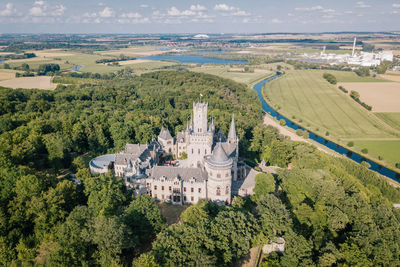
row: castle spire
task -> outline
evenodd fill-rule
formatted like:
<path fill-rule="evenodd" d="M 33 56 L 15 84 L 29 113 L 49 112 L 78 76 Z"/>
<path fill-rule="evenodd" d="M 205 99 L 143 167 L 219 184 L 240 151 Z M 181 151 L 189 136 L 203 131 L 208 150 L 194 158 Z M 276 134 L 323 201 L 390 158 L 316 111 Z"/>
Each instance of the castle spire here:
<path fill-rule="evenodd" d="M 235 126 L 234 115 L 232 115 L 232 119 L 229 132 L 228 136 L 228 140 L 231 142 L 235 142 L 236 140 L 236 136 L 237 138 L 236 133 Z"/>

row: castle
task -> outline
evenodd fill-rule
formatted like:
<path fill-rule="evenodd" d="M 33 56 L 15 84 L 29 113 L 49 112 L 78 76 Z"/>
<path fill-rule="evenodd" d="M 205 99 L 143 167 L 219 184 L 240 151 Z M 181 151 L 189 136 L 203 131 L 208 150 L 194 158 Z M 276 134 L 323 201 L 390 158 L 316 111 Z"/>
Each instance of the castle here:
<path fill-rule="evenodd" d="M 228 136 L 224 137 L 222 132 L 215 133 L 214 119 L 208 120 L 208 103 L 193 103 L 193 113 L 190 120 L 187 124 L 186 130 L 177 133 L 174 139 L 167 128 L 162 127 L 157 139 L 146 145 L 138 144 L 127 144 L 125 150 L 117 154 L 105 155 L 93 159 L 90 163 L 90 169 L 93 174 L 104 173 L 113 170 L 116 176 L 123 178 L 126 186 L 135 190 L 135 194 L 147 194 L 160 201 L 168 201 L 173 204 L 196 203 L 200 199 L 207 199 L 216 202 L 230 204 L 232 200 L 232 183 L 246 177 L 246 170 L 245 165 L 239 161 L 239 140 L 236 133 L 234 117 L 231 122 Z M 177 160 L 160 166 L 160 159 L 169 155 L 174 156 Z"/>

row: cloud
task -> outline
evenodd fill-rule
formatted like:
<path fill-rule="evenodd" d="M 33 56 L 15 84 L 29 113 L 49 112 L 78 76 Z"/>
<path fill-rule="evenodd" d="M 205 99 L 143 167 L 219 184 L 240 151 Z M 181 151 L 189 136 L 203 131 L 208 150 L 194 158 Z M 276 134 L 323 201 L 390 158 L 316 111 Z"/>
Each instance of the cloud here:
<path fill-rule="evenodd" d="M 115 15 L 115 13 L 113 9 L 109 7 L 105 7 L 104 10 L 103 10 L 99 12 L 99 16 L 103 18 L 107 18 L 114 17 Z"/>
<path fill-rule="evenodd" d="M 146 4 L 141 4 L 140 7 L 143 8 L 148 8 L 150 6 Z"/>
<path fill-rule="evenodd" d="M 174 6 L 172 7 L 171 8 L 167 10 L 168 15 L 171 16 L 191 16 L 197 14 L 191 10 L 185 10 L 181 11 Z"/>
<path fill-rule="evenodd" d="M 139 24 L 150 23 L 150 22 L 149 18 L 136 18 L 132 19 L 126 18 L 119 18 L 121 19 L 117 19 L 116 22 L 120 24 Z"/>
<path fill-rule="evenodd" d="M 207 10 L 206 7 L 199 4 L 195 5 L 191 5 L 190 7 L 190 10 L 195 11 L 203 11 Z"/>
<path fill-rule="evenodd" d="M 121 16 L 121 18 L 133 18 L 137 19 L 142 17 L 142 15 L 136 12 L 135 13 L 131 12 L 132 13 L 123 13 Z"/>
<path fill-rule="evenodd" d="M 239 10 L 231 14 L 234 16 L 248 16 L 252 15 L 248 12 L 241 10 Z"/>
<path fill-rule="evenodd" d="M 369 5 L 362 1 L 360 1 L 355 4 L 357 4 L 356 7 L 361 8 L 369 8 L 372 6 L 370 5 Z"/>
<path fill-rule="evenodd" d="M 275 18 L 271 20 L 271 23 L 275 24 L 279 24 L 284 22 L 280 20 L 281 19 Z"/>
<path fill-rule="evenodd" d="M 45 16 L 44 8 L 43 8 L 39 6 L 35 6 L 33 7 L 29 10 L 29 14 L 33 16 Z"/>
<path fill-rule="evenodd" d="M 66 9 L 66 7 L 62 5 L 57 5 L 54 10 L 53 12 L 53 16 L 62 16 L 64 13 Z"/>
<path fill-rule="evenodd" d="M 296 7 L 295 9 L 296 11 L 300 11 L 313 12 L 313 11 L 317 12 L 330 13 L 334 13 L 335 11 L 334 9 L 326 8 L 323 7 L 319 5 L 315 6 L 309 7 Z"/>
<path fill-rule="evenodd" d="M 229 6 L 225 4 L 217 4 L 216 6 L 215 4 L 214 10 L 223 11 L 230 11 L 235 10 L 238 8 L 231 6 Z"/>
<path fill-rule="evenodd" d="M 45 2 L 41 0 L 40 1 L 36 1 L 35 0 L 34 5 L 38 5 L 41 6 L 45 5 Z"/>
<path fill-rule="evenodd" d="M 0 10 L 0 16 L 10 16 L 15 14 L 16 13 L 16 9 L 14 7 L 12 3 L 7 3 L 4 10 Z"/>
<path fill-rule="evenodd" d="M 396 8 L 400 8 L 400 4 L 399 3 L 395 3 L 391 5 L 393 6 L 391 7 Z"/>

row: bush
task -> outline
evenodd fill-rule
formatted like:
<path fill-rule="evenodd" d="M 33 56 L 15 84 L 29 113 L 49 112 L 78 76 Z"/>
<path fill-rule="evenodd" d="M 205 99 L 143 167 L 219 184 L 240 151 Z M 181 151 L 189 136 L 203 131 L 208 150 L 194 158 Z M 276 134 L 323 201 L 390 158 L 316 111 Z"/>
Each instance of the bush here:
<path fill-rule="evenodd" d="M 348 142 L 347 146 L 352 147 L 354 146 L 354 142 L 353 141 L 349 141 L 351 142 Z"/>
<path fill-rule="evenodd" d="M 329 73 L 324 73 L 323 76 L 323 78 L 327 80 L 328 82 L 332 84 L 336 84 L 337 82 L 337 80 L 335 76 Z"/>
<path fill-rule="evenodd" d="M 348 90 L 343 87 L 344 86 L 339 86 L 338 88 L 345 93 L 348 93 Z"/>
<path fill-rule="evenodd" d="M 302 136 L 303 135 L 303 131 L 301 129 L 297 129 L 296 132 L 296 133 L 298 136 Z"/>
<path fill-rule="evenodd" d="M 362 165 L 366 167 L 366 168 L 370 168 L 372 166 L 366 161 L 362 161 L 361 164 Z"/>
<path fill-rule="evenodd" d="M 324 134 L 327 136 L 329 136 L 330 133 L 328 131 Z"/>
<path fill-rule="evenodd" d="M 279 122 L 279 123 L 281 126 L 285 126 L 286 125 L 286 121 L 284 119 L 280 119 Z"/>
<path fill-rule="evenodd" d="M 366 77 L 370 76 L 370 74 L 369 67 L 360 67 L 360 68 L 354 71 L 358 76 L 362 77 Z"/>
<path fill-rule="evenodd" d="M 369 149 L 365 148 L 361 150 L 362 153 L 367 154 L 368 154 L 368 150 Z"/>

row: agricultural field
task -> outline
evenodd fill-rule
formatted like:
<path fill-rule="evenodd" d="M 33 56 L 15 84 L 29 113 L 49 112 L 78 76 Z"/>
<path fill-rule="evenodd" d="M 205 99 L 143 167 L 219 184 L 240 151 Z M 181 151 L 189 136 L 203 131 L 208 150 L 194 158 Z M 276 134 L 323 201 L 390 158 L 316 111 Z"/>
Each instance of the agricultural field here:
<path fill-rule="evenodd" d="M 243 83 L 248 85 L 262 78 L 272 74 L 273 72 L 263 69 L 255 69 L 254 72 L 244 72 L 242 68 L 231 68 L 228 66 L 215 66 L 203 65 L 202 67 L 198 67 L 192 68 L 189 70 L 196 72 L 206 73 L 222 77 L 223 78 L 230 79 L 240 83 Z"/>
<path fill-rule="evenodd" d="M 55 89 L 57 85 L 52 82 L 52 77 L 48 76 L 37 76 L 35 77 L 23 77 L 6 80 L 0 82 L 0 86 L 3 87 L 17 89 L 17 88 L 28 89 L 44 89 L 48 90 Z"/>
<path fill-rule="evenodd" d="M 0 72 L 0 81 L 7 80 L 15 78 L 15 71 L 1 69 Z"/>
<path fill-rule="evenodd" d="M 395 128 L 400 131 L 400 112 L 383 112 L 381 113 L 375 113 L 376 116 L 394 128 Z"/>
<path fill-rule="evenodd" d="M 400 158 L 400 148 L 396 149 L 400 143 L 399 127 L 400 115 L 379 115 L 382 114 L 400 114 L 400 113 L 380 113 L 376 116 L 369 112 L 343 92 L 338 89 L 336 85 L 332 85 L 322 78 L 323 71 L 305 70 L 290 70 L 283 76 L 267 84 L 262 93 L 274 107 L 279 107 L 279 111 L 283 114 L 307 128 L 322 135 L 326 135 L 326 131 L 334 139 L 345 144 L 349 141 L 354 141 L 356 149 L 368 148 L 373 156 L 381 156 L 387 161 L 394 164 L 396 158 Z M 349 78 L 351 73 L 346 72 L 342 74 L 338 71 L 333 72 L 329 72 L 342 79 Z M 356 88 L 350 88 L 349 83 L 345 86 L 349 91 Z M 394 109 L 399 105 L 392 105 L 391 108 Z M 382 85 L 391 83 L 379 83 Z M 359 87 L 356 90 L 361 91 Z M 371 86 L 375 84 L 371 82 Z"/>
<path fill-rule="evenodd" d="M 356 141 L 354 142 L 355 146 L 359 148 L 360 149 L 364 149 L 364 148 L 368 149 L 368 154 L 369 154 L 376 157 L 383 157 L 383 160 L 390 163 L 394 164 L 400 162 L 400 140 L 387 140 L 383 141 L 379 140 L 371 140 L 363 141 L 365 140 L 361 141 Z"/>
<path fill-rule="evenodd" d="M 316 70 L 316 72 L 320 72 L 321 74 L 326 73 L 330 73 L 336 77 L 338 82 L 386 82 L 386 80 L 370 76 L 366 77 L 362 77 L 358 76 L 355 72 L 351 71 L 345 71 L 325 70 Z"/>
<path fill-rule="evenodd" d="M 345 88 L 350 92 L 352 90 L 357 91 L 360 95 L 360 100 L 371 106 L 373 112 L 400 112 L 400 83 L 392 82 L 373 83 L 371 82 L 352 82 L 348 83 L 338 83 Z"/>
<path fill-rule="evenodd" d="M 295 116 L 295 121 L 302 120 L 301 124 L 313 130 L 324 134 L 328 132 L 337 138 L 343 139 L 356 138 L 376 138 L 395 137 L 394 133 L 383 126 L 380 120 L 371 115 L 360 105 L 347 96 L 333 85 L 329 84 L 322 76 L 323 72 L 310 70 L 298 70 L 294 71 L 288 71 L 284 76 L 272 81 L 266 85 L 263 91 L 264 96 L 275 106 L 279 106 L 281 112 L 291 118 Z"/>

